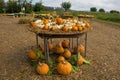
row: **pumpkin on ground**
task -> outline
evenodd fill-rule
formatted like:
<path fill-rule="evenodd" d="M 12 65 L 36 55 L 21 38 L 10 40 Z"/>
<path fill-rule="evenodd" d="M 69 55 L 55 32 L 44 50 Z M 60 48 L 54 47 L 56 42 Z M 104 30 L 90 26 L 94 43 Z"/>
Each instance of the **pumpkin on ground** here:
<path fill-rule="evenodd" d="M 66 48 L 63 54 L 64 57 L 68 59 L 69 58 L 71 57 L 71 52 L 67 49 Z"/>
<path fill-rule="evenodd" d="M 79 57 L 78 61 L 77 62 L 78 65 L 82 65 L 83 63 L 88 64 L 90 64 L 90 61 L 84 59 L 80 54 L 81 53 L 78 53 Z"/>
<path fill-rule="evenodd" d="M 41 52 L 37 49 L 32 47 L 32 48 L 28 53 L 28 57 L 33 60 L 37 60 L 40 56 Z"/>
<path fill-rule="evenodd" d="M 85 51 L 85 49 L 83 45 L 81 43 L 78 47 L 78 50 L 76 46 L 73 48 L 74 53 L 80 52 L 81 55 L 83 55 Z"/>
<path fill-rule="evenodd" d="M 64 48 L 62 47 L 62 43 L 60 41 L 57 45 L 56 43 L 55 53 L 60 54 L 62 54 L 64 52 Z"/>
<path fill-rule="evenodd" d="M 49 66 L 45 63 L 41 63 L 39 62 L 37 67 L 36 70 L 39 74 L 44 75 L 48 73 L 49 71 Z"/>
<path fill-rule="evenodd" d="M 66 59 L 62 56 L 60 56 L 57 58 L 57 62 L 61 62 L 65 60 Z"/>
<path fill-rule="evenodd" d="M 58 73 L 62 75 L 66 75 L 70 74 L 72 70 L 72 66 L 69 62 L 65 61 L 58 63 L 57 68 Z"/>
<path fill-rule="evenodd" d="M 78 48 L 78 52 L 80 52 L 80 54 L 84 54 L 85 50 L 84 46 L 81 44 L 80 44 Z"/>

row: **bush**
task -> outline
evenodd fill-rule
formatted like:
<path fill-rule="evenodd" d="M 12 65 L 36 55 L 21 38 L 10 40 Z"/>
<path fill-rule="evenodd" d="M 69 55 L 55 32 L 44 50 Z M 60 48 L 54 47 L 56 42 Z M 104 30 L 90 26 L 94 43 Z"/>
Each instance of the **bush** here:
<path fill-rule="evenodd" d="M 23 18 L 20 18 L 18 23 L 21 24 L 26 24 L 31 22 L 32 21 L 34 20 L 26 17 L 21 17 Z"/>

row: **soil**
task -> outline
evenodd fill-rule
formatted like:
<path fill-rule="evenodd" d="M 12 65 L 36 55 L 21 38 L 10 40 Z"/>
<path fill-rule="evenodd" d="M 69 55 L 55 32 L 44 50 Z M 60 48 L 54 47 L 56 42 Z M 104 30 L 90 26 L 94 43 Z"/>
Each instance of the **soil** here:
<path fill-rule="evenodd" d="M 92 60 L 92 63 L 89 65 L 83 65 L 79 66 L 79 70 L 67 76 L 62 76 L 57 74 L 50 76 L 41 75 L 37 74 L 36 70 L 31 66 L 29 61 L 28 60 L 27 54 L 31 47 L 32 46 L 36 45 L 36 41 L 35 34 L 29 31 L 28 28 L 28 24 L 18 24 L 18 22 L 19 18 L 15 18 L 8 16 L 0 16 L 0 80 L 120 80 L 120 50 L 120 25 L 117 25 L 103 22 L 93 21 L 92 20 L 91 24 L 93 28 L 92 30 L 88 32 L 88 36 L 87 55 L 85 58 L 85 59 Z M 80 41 L 82 44 L 84 40 L 84 37 L 82 37 Z M 39 43 L 42 43 L 42 39 L 39 38 Z M 54 43 L 56 40 L 57 39 L 54 39 Z"/>

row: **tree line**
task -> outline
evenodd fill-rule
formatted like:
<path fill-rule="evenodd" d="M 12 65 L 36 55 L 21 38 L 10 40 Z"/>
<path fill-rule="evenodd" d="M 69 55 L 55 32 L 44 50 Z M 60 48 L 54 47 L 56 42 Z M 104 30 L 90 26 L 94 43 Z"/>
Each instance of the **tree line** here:
<path fill-rule="evenodd" d="M 44 10 L 48 10 L 46 9 L 48 8 L 43 5 L 41 0 L 39 2 L 35 3 L 35 5 L 32 4 L 32 0 L 8 0 L 6 3 L 5 0 L 0 0 L 0 13 L 5 13 L 3 12 L 12 13 L 16 13 L 21 12 L 21 11 L 26 13 L 30 13 L 34 11 L 35 12 L 43 11 Z M 64 11 L 66 11 L 70 10 L 71 6 L 72 6 L 70 2 L 62 2 L 61 7 Z M 95 7 L 91 7 L 90 10 L 90 12 L 103 12 L 105 13 L 105 10 L 102 8 L 101 8 L 97 11 L 97 8 Z M 119 13 L 119 11 L 115 10 L 111 10 L 110 13 Z M 56 9 L 60 10 L 60 8 L 58 8 L 54 9 L 53 7 L 48 9 L 49 10 L 58 10 Z"/>

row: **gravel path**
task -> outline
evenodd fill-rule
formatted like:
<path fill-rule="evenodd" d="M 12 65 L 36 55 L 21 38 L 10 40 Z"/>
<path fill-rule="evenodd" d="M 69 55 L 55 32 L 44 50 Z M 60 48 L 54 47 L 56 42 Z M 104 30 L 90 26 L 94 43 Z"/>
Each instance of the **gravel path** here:
<path fill-rule="evenodd" d="M 35 45 L 35 34 L 31 32 L 28 31 L 28 25 L 20 24 L 18 24 L 18 18 L 0 16 L 0 80 L 120 80 L 120 50 L 120 26 L 117 25 L 100 22 L 94 21 L 92 22 L 93 30 L 91 30 L 88 34 L 88 38 L 87 55 L 86 59 L 90 59 L 92 60 L 92 64 L 90 65 L 82 65 L 78 71 L 67 76 L 54 75 L 52 76 L 41 76 L 37 74 L 33 67 L 31 67 L 28 61 L 27 57 L 27 53 L 31 46 Z"/>

